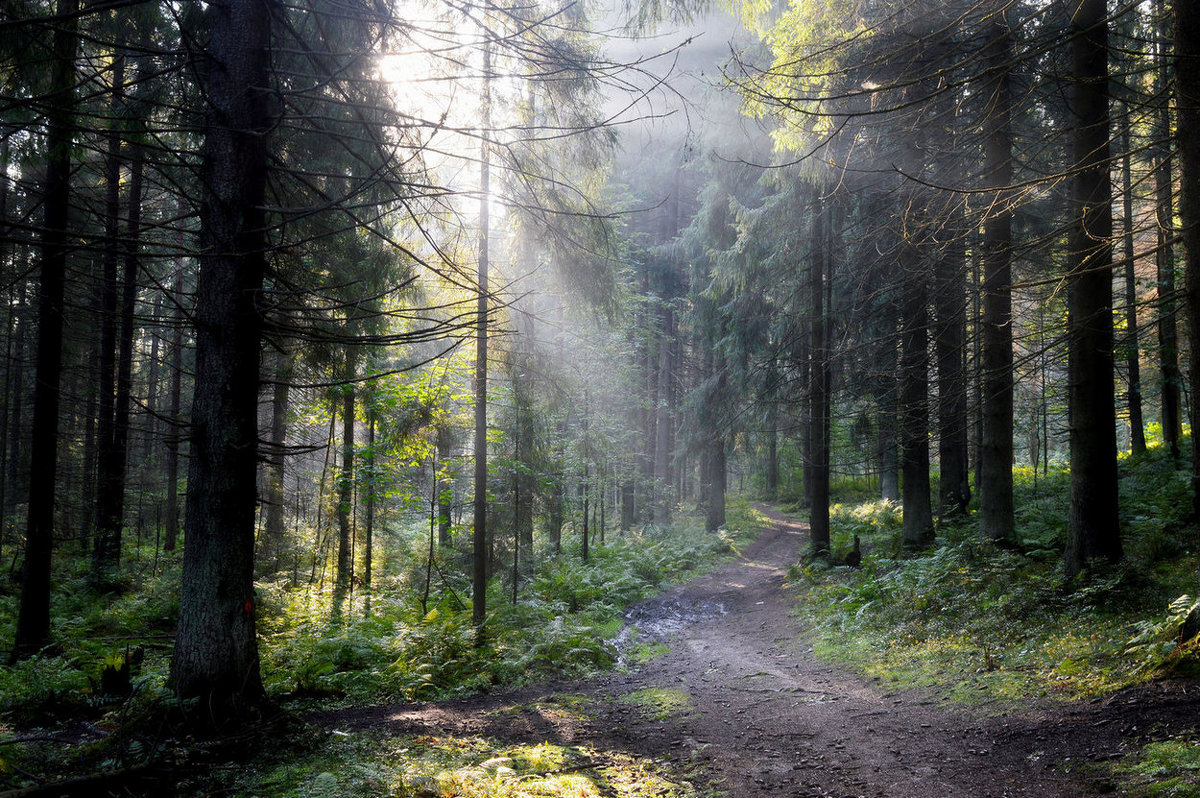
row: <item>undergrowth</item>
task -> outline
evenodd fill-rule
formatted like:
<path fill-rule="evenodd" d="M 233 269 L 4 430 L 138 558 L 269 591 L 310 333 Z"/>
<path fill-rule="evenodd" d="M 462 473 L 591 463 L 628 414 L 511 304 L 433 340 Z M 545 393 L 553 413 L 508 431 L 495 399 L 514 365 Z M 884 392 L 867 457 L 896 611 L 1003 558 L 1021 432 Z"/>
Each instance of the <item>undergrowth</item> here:
<path fill-rule="evenodd" d="M 1124 760 L 1114 768 L 1114 772 L 1123 778 L 1123 794 L 1143 798 L 1197 798 L 1200 794 L 1200 738 L 1194 733 L 1147 743 L 1135 755 Z"/>
<path fill-rule="evenodd" d="M 849 549 L 854 534 L 861 536 L 863 556 L 861 569 L 829 566 L 819 561 L 796 566 L 792 578 L 807 591 L 799 609 L 813 627 L 818 652 L 892 686 L 933 686 L 950 700 L 975 704 L 1036 696 L 1078 697 L 1111 691 L 1168 671 L 1195 667 L 1196 645 L 1179 637 L 1183 621 L 1194 607 L 1197 531 L 1183 522 L 1190 505 L 1187 471 L 1159 448 L 1138 459 L 1121 459 L 1122 530 L 1127 558 L 1119 566 L 1097 567 L 1076 583 L 1065 584 L 1062 567 L 1070 476 L 1064 469 L 1041 475 L 1024 468 L 1016 470 L 1017 543 L 1003 548 L 979 540 L 974 518 L 938 524 L 936 545 L 916 555 L 903 551 L 900 540 L 901 510 L 896 504 L 879 501 L 833 507 L 831 523 L 834 551 Z"/>
<path fill-rule="evenodd" d="M 501 570 L 489 584 L 487 634 L 483 645 L 477 645 L 470 601 L 468 562 L 455 548 L 439 550 L 436 570 L 426 571 L 424 538 L 414 534 L 408 551 L 392 552 L 370 598 L 353 596 L 335 619 L 328 590 L 291 586 L 288 577 L 256 583 L 262 676 L 270 698 L 294 708 L 435 699 L 552 677 L 579 675 L 614 666 L 618 653 L 615 643 L 627 606 L 716 565 L 758 534 L 766 521 L 741 500 L 731 502 L 728 530 L 713 535 L 688 518 L 670 528 L 632 531 L 592 546 L 587 563 L 570 543 L 558 554 L 540 550 L 533 568 L 525 564 L 514 602 L 510 576 Z M 178 561 L 153 558 L 136 551 L 126 561 L 126 581 L 102 596 L 88 586 L 86 568 L 59 573 L 52 611 L 55 645 L 39 655 L 0 669 L 0 783 L 16 788 L 40 782 L 37 775 L 96 767 L 95 757 L 112 759 L 113 766 L 153 755 L 143 743 L 124 733 L 128 723 L 153 717 L 172 704 L 167 670 L 178 603 Z M 64 757 L 78 755 L 48 736 L 27 729 L 82 719 L 112 740 L 133 740 L 112 753 L 96 752 L 73 764 Z M 462 786 L 459 795 L 522 795 L 530 775 L 522 773 L 519 785 L 492 778 L 485 786 Z M 12 633 L 16 594 L 0 594 L 0 632 Z M 414 795 L 396 772 L 388 771 L 387 790 L 370 794 Z M 127 678 L 112 695 L 103 669 L 119 669 L 128 661 Z M 315 795 L 334 783 L 319 774 L 296 794 Z M 657 652 L 645 647 L 631 651 L 626 662 L 643 661 Z M 615 794 L 604 785 L 563 795 Z M 424 576 L 434 574 L 426 595 Z"/>
<path fill-rule="evenodd" d="M 191 785 L 202 794 L 219 784 L 223 794 L 238 796 L 338 796 L 387 796 L 391 798 L 580 798 L 692 798 L 699 794 L 690 782 L 657 761 L 618 752 L 546 742 L 534 745 L 508 745 L 489 738 L 420 736 L 380 737 L 368 733 L 338 733 L 326 739 L 315 749 L 296 756 L 295 752 L 274 752 L 251 768 L 231 767 L 208 773 L 204 784 Z M 189 785 L 181 785 L 185 795 Z"/>
<path fill-rule="evenodd" d="M 471 607 L 463 589 L 434 591 L 423 605 L 420 592 L 401 588 L 376 592 L 369 617 L 360 614 L 331 625 L 323 602 L 308 593 L 295 594 L 276 586 L 259 586 L 266 597 L 260 630 L 264 678 L 271 693 L 282 697 L 335 699 L 347 703 L 401 699 L 434 699 L 474 692 L 496 685 L 513 685 L 552 676 L 580 675 L 613 666 L 618 654 L 614 641 L 622 625 L 624 609 L 732 553 L 742 533 L 708 534 L 695 525 L 668 530 L 633 533 L 592 549 L 587 563 L 570 546 L 558 557 L 545 557 L 512 602 L 511 585 L 498 578 L 490 584 L 486 644 L 476 646 Z"/>

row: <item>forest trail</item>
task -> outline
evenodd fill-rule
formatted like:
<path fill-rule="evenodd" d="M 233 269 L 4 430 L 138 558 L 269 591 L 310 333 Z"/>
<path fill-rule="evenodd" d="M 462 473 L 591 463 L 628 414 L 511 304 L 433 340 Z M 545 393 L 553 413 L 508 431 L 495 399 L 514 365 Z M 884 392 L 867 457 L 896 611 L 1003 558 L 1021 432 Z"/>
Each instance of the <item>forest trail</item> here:
<path fill-rule="evenodd" d="M 1196 726 L 1200 693 L 1186 685 L 1170 682 L 1077 704 L 1031 703 L 1002 710 L 948 709 L 923 691 L 882 692 L 871 681 L 821 663 L 813 657 L 801 623 L 790 613 L 795 596 L 781 587 L 805 540 L 806 526 L 763 506 L 774 524 L 734 562 L 633 608 L 629 617 L 639 628 L 639 640 L 659 639 L 669 643 L 671 651 L 634 670 L 585 681 L 536 686 L 509 693 L 434 704 L 370 707 L 324 713 L 311 719 L 329 728 L 371 730 L 381 733 L 482 734 L 518 742 L 550 741 L 669 758 L 697 781 L 708 782 L 732 796 L 886 796 L 898 798 L 989 796 L 1088 796 L 1113 791 L 1100 764 L 1135 751 L 1149 739 Z M 692 708 L 659 720 L 620 697 L 655 688 L 687 692 Z M 587 710 L 578 714 L 555 709 L 554 695 L 584 697 Z"/>

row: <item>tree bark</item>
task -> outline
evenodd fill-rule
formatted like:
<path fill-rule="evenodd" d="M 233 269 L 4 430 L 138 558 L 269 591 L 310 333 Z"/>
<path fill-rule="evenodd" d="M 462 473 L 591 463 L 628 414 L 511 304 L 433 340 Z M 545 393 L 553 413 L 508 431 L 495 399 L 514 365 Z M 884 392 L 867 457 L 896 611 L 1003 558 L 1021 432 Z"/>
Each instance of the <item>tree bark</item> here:
<path fill-rule="evenodd" d="M 118 297 L 121 289 L 118 275 L 121 183 L 124 76 L 126 59 L 124 49 L 118 44 L 112 60 L 110 118 L 105 159 L 105 249 L 103 258 L 100 310 L 99 388 L 97 433 L 98 453 L 95 492 L 96 519 L 92 556 L 91 582 L 98 585 L 107 584 L 113 576 L 119 554 L 124 499 L 116 496 L 117 488 L 123 488 L 124 462 L 117 464 L 115 451 L 116 423 L 115 401 L 117 370 Z"/>
<path fill-rule="evenodd" d="M 938 512 L 942 518 L 966 515 L 971 496 L 969 476 L 966 354 L 967 342 L 966 297 L 966 238 L 968 226 L 961 198 L 953 192 L 939 192 L 938 203 L 943 212 L 941 237 L 946 242 L 936 251 L 934 267 L 934 332 L 937 378 L 937 430 L 940 479 L 939 483 Z M 961 168 L 956 146 L 939 155 L 936 162 L 941 184 L 951 185 Z M 943 88 L 946 97 L 938 103 L 942 108 L 938 116 L 955 119 L 949 103 L 958 97 Z M 948 141 L 957 142 L 959 132 L 950 122 L 946 126 Z"/>
<path fill-rule="evenodd" d="M 1178 111 L 1177 128 L 1180 180 L 1180 231 L 1184 252 L 1185 310 L 1190 337 L 1190 388 L 1191 416 L 1195 425 L 1200 417 L 1200 7 L 1191 0 L 1174 0 L 1175 46 L 1174 60 Z M 1200 446 L 1194 446 L 1192 473 L 1193 501 L 1193 516 L 1200 517 Z"/>
<path fill-rule="evenodd" d="M 93 561 L 93 581 L 100 585 L 111 584 L 119 571 L 124 520 L 132 393 L 133 346 L 136 329 L 135 309 L 138 290 L 137 280 L 139 264 L 138 240 L 140 236 L 143 174 L 144 164 L 140 148 L 134 148 L 130 161 L 128 208 L 127 242 L 122 274 L 116 378 L 116 393 L 112 411 L 111 434 L 106 451 L 102 450 L 98 483 L 101 489 L 98 504 L 103 525 L 97 532 Z"/>
<path fill-rule="evenodd" d="M 201 250 L 196 299 L 196 369 L 179 624 L 170 672 L 179 699 L 201 698 L 193 723 L 208 727 L 239 716 L 263 698 L 255 625 L 256 601 L 253 585 L 260 341 L 262 332 L 260 297 L 264 281 L 266 236 L 263 206 L 267 171 L 267 136 L 271 127 L 269 81 L 270 5 L 262 0 L 234 0 L 208 6 L 210 36 L 206 55 L 206 92 L 210 106 L 202 158 Z"/>
<path fill-rule="evenodd" d="M 43 205 L 42 256 L 38 294 L 38 327 L 25 562 L 13 653 L 14 660 L 36 653 L 49 639 L 51 579 L 57 463 L 65 281 L 69 234 L 71 159 L 76 91 L 77 24 L 78 0 L 59 0 L 56 9 L 58 20 L 52 39 L 53 61 L 46 139 L 47 165 Z"/>
<path fill-rule="evenodd" d="M 898 265 L 900 304 L 899 424 L 901 456 L 903 522 L 902 539 L 905 548 L 922 549 L 932 543 L 934 535 L 930 480 L 929 316 L 929 278 L 922 255 L 928 245 L 930 221 L 923 188 L 904 176 L 905 184 L 900 187 L 902 232 L 898 244 Z M 922 166 L 922 156 L 911 136 L 901 144 L 901 160 L 907 175 L 918 175 Z"/>
<path fill-rule="evenodd" d="M 364 616 L 370 616 L 373 575 L 374 537 L 376 518 L 377 496 L 376 453 L 375 449 L 376 437 L 376 416 L 374 407 L 369 407 L 368 412 L 368 428 L 366 482 L 363 572 Z"/>
<path fill-rule="evenodd" d="M 726 473 L 727 465 L 724 438 L 715 433 L 708 442 L 706 455 L 709 484 L 705 507 L 706 530 L 713 533 L 726 524 L 725 498 L 726 488 Z"/>
<path fill-rule="evenodd" d="M 18 503 L 29 490 L 28 482 L 27 431 L 25 422 L 26 386 L 27 366 L 29 314 L 28 293 L 28 281 L 20 281 L 16 291 L 16 296 L 10 311 L 13 316 L 12 325 L 13 345 L 9 348 L 8 372 L 6 376 L 11 389 L 11 401 L 7 421 L 6 447 L 2 453 L 8 466 L 5 476 L 5 503 L 2 507 L 3 512 L 1 536 L 10 540 L 15 537 L 14 526 Z M 89 465 L 94 463 L 94 456 L 86 460 Z M 83 543 L 86 551 L 87 539 Z"/>
<path fill-rule="evenodd" d="M 487 414 L 488 390 L 489 254 L 490 150 L 487 138 L 490 133 L 491 43 L 486 41 L 483 50 L 482 91 L 482 147 L 480 167 L 480 210 L 478 251 L 474 439 L 474 502 L 472 550 L 473 623 L 476 630 L 476 642 L 481 646 L 485 640 L 484 628 L 487 612 L 488 544 L 488 511 Z"/>
<path fill-rule="evenodd" d="M 765 499 L 771 503 L 778 499 L 779 483 L 778 440 L 779 436 L 778 423 L 778 387 L 779 375 L 776 361 L 772 358 L 769 364 L 764 399 L 767 403 L 766 414 L 766 435 L 767 451 L 765 469 L 766 492 Z"/>
<path fill-rule="evenodd" d="M 654 523 L 663 528 L 670 522 L 672 489 L 671 456 L 674 445 L 673 437 L 674 425 L 669 398 L 671 384 L 674 378 L 674 367 L 671 343 L 674 338 L 674 315 L 670 307 L 665 307 L 662 312 L 661 330 L 659 336 L 659 355 L 657 375 L 654 464 L 654 504 L 653 511 Z M 664 301 L 669 301 L 669 297 L 663 297 Z"/>
<path fill-rule="evenodd" d="M 176 261 L 176 272 L 172 291 L 174 311 L 171 351 L 171 370 L 168 403 L 168 418 L 174 426 L 168 433 L 165 442 L 167 452 L 166 467 L 166 525 L 163 548 L 165 552 L 172 552 L 176 550 L 180 528 L 179 503 L 179 486 L 178 471 L 181 435 L 179 431 L 184 425 L 182 414 L 182 387 L 185 311 L 183 305 L 184 263 L 182 257 Z"/>
<path fill-rule="evenodd" d="M 896 335 L 898 331 L 897 304 L 890 288 L 884 288 L 885 294 L 882 300 L 880 347 L 876 360 L 877 373 L 875 379 L 878 410 L 877 439 L 877 453 L 880 483 L 879 494 L 881 499 L 894 502 L 900 500 L 899 421 L 899 367 Z"/>
<path fill-rule="evenodd" d="M 928 361 L 928 324 L 927 289 L 917 253 L 912 244 L 906 241 L 901 246 L 902 301 L 901 306 L 901 351 L 899 395 L 903 520 L 902 539 L 907 548 L 924 548 L 933 541 L 933 523 L 930 484 Z"/>
<path fill-rule="evenodd" d="M 1129 111 L 1126 107 L 1121 117 L 1122 153 L 1121 157 L 1123 222 L 1122 229 L 1123 257 L 1124 264 L 1123 271 L 1126 337 L 1124 348 L 1127 382 L 1127 409 L 1129 416 L 1132 453 L 1145 453 L 1147 449 L 1144 426 L 1142 389 L 1140 374 L 1140 349 L 1138 327 L 1135 243 L 1130 118 Z"/>
<path fill-rule="evenodd" d="M 514 541 L 528 552 L 532 552 L 533 540 L 534 502 L 536 487 L 534 455 L 535 434 L 534 405 L 531 365 L 521 356 L 513 377 L 514 411 L 514 458 L 515 462 L 513 515 L 514 519 Z"/>
<path fill-rule="evenodd" d="M 338 483 L 338 504 L 337 508 L 338 538 L 336 570 L 333 597 L 333 618 L 340 621 L 344 600 L 351 590 L 354 567 L 352 549 L 355 475 L 354 468 L 355 453 L 356 357 L 354 344 L 349 344 L 346 349 L 344 381 L 342 387 L 342 461 Z"/>
<path fill-rule="evenodd" d="M 1172 65 L 1168 50 L 1170 20 L 1165 0 L 1157 0 L 1155 7 L 1161 21 L 1157 40 L 1159 67 L 1156 74 L 1156 90 L 1161 96 L 1155 119 L 1156 161 L 1155 171 L 1157 235 L 1156 263 L 1158 312 L 1156 327 L 1158 340 L 1161 389 L 1161 418 L 1164 440 L 1174 458 L 1179 457 L 1179 441 L 1182 434 L 1181 401 L 1182 378 L 1179 367 L 1177 316 L 1178 302 L 1176 289 L 1174 242 L 1174 191 L 1171 138 L 1171 104 L 1169 100 Z"/>
<path fill-rule="evenodd" d="M 438 543 L 442 546 L 449 546 L 453 543 L 452 528 L 452 517 L 454 482 L 449 470 L 453 444 L 452 432 L 448 426 L 438 426 L 436 433 L 437 460 L 439 467 L 435 475 L 438 535 Z"/>
<path fill-rule="evenodd" d="M 261 574 L 273 574 L 282 567 L 282 556 L 286 534 L 284 478 L 285 474 L 285 450 L 287 442 L 287 418 L 290 400 L 290 384 L 293 367 L 293 353 L 286 348 L 277 354 L 272 391 L 269 449 L 266 458 L 265 523 L 258 543 L 257 566 Z"/>
<path fill-rule="evenodd" d="M 1107 13 L 1105 0 L 1082 0 L 1073 18 L 1074 142 L 1075 177 L 1073 196 L 1074 227 L 1071 239 L 1073 266 L 1070 281 L 1069 345 L 1071 485 L 1065 567 L 1067 578 L 1073 577 L 1097 558 L 1117 562 L 1122 553 L 1118 521 L 1118 486 L 1116 460 L 1112 291 L 1112 190 L 1109 172 L 1108 43 Z"/>
<path fill-rule="evenodd" d="M 988 32 L 987 58 L 992 86 L 985 115 L 988 127 L 985 155 L 985 180 L 995 190 L 984 223 L 981 264 L 982 278 L 982 329 L 980 398 L 981 430 L 977 483 L 980 498 L 979 527 L 981 538 L 994 541 L 1009 541 L 1015 537 L 1013 488 L 1013 422 L 1014 408 L 1011 282 L 1012 278 L 1012 213 L 1008 188 L 1012 182 L 1011 74 L 1012 54 L 1012 33 L 1003 20 L 997 19 Z"/>
<path fill-rule="evenodd" d="M 827 345 L 827 308 L 825 304 L 826 273 L 829 253 L 826 226 L 827 207 L 814 191 L 811 224 L 810 291 L 810 328 L 809 409 L 806 466 L 809 473 L 808 485 L 811 492 L 809 516 L 810 522 L 811 552 L 813 556 L 828 556 L 830 551 L 830 517 L 829 513 L 830 479 L 830 369 Z"/>

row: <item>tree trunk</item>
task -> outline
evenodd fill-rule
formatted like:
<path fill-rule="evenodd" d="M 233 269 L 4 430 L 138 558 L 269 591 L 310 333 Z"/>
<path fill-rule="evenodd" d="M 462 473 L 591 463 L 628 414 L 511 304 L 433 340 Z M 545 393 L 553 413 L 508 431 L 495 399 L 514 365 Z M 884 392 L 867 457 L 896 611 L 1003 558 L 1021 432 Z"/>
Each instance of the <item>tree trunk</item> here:
<path fill-rule="evenodd" d="M 438 426 L 436 435 L 437 457 L 439 468 L 435 476 L 438 523 L 438 541 L 440 546 L 449 546 L 453 543 L 452 530 L 452 516 L 454 481 L 449 471 L 453 442 L 451 431 L 447 426 Z"/>
<path fill-rule="evenodd" d="M 28 351 L 27 332 L 29 325 L 27 280 L 18 282 L 16 298 L 10 312 L 14 315 L 12 334 L 15 342 L 10 351 L 8 378 L 12 397 L 7 420 L 6 449 L 2 452 L 8 466 L 5 476 L 5 503 L 2 507 L 3 515 L 1 536 L 10 540 L 16 536 L 14 529 L 17 504 L 28 493 L 27 444 L 27 432 L 25 422 L 27 355 Z M 94 457 L 86 461 L 94 464 Z M 86 550 L 87 540 L 83 544 Z"/>
<path fill-rule="evenodd" d="M 211 726 L 240 715 L 263 698 L 255 625 L 256 600 L 253 585 L 256 496 L 258 371 L 262 323 L 259 301 L 264 279 L 266 238 L 264 212 L 270 96 L 269 81 L 270 5 L 256 0 L 209 5 L 209 33 L 206 93 L 210 107 L 202 159 L 201 252 L 196 298 L 196 375 L 192 413 L 192 435 L 179 622 L 170 673 L 179 699 L 202 698 L 194 723 Z"/>
<path fill-rule="evenodd" d="M 118 464 L 116 454 L 116 414 L 115 403 L 117 363 L 118 301 L 120 286 L 118 274 L 122 153 L 121 148 L 124 117 L 124 86 L 125 50 L 118 44 L 113 59 L 109 127 L 105 160 L 105 248 L 102 267 L 99 367 L 98 455 L 95 491 L 96 521 L 92 555 L 92 583 L 106 586 L 114 576 L 119 556 L 123 517 L 123 494 L 118 498 L 117 489 L 123 490 L 124 459 Z"/>
<path fill-rule="evenodd" d="M 371 599 L 373 575 L 374 534 L 377 500 L 376 492 L 377 486 L 375 440 L 376 442 L 376 420 L 374 408 L 369 408 L 368 413 L 368 429 L 366 483 L 363 578 L 364 616 L 371 616 Z"/>
<path fill-rule="evenodd" d="M 562 459 L 560 454 L 560 471 L 553 476 L 549 490 L 549 496 L 547 500 L 547 529 L 551 542 L 551 547 L 556 555 L 561 553 L 562 537 L 562 532 L 564 521 L 564 509 L 565 493 L 563 487 L 564 475 L 561 470 Z"/>
<path fill-rule="evenodd" d="M 168 433 L 165 442 L 167 452 L 166 469 L 166 525 L 163 548 L 165 552 L 172 552 L 176 549 L 180 523 L 178 503 L 179 493 L 178 469 L 180 442 L 180 429 L 183 425 L 182 412 L 182 388 L 185 310 L 183 306 L 184 263 L 181 257 L 176 264 L 176 272 L 172 294 L 174 302 L 170 383 L 168 403 L 168 418 L 174 426 Z"/>
<path fill-rule="evenodd" d="M 984 223 L 981 263 L 982 279 L 980 416 L 981 425 L 977 482 L 980 500 L 979 527 L 981 538 L 994 541 L 1009 541 L 1015 537 L 1013 490 L 1013 421 L 1014 409 L 1012 311 L 1011 294 L 1012 272 L 1012 220 L 1010 186 L 1013 174 L 1011 113 L 1012 101 L 1011 87 L 1012 35 L 1004 21 L 998 19 L 991 27 L 987 49 L 988 66 L 993 83 L 985 116 L 988 126 L 985 159 L 985 172 L 989 185 L 995 189 Z"/>
<path fill-rule="evenodd" d="M 514 541 L 531 553 L 533 544 L 534 500 L 536 485 L 534 466 L 534 442 L 535 429 L 531 365 L 523 360 L 519 363 L 513 378 L 514 404 L 514 458 L 515 462 L 513 511 L 514 517 Z"/>
<path fill-rule="evenodd" d="M 918 255 L 911 242 L 902 242 L 901 257 L 902 294 L 901 311 L 901 352 L 899 396 L 903 520 L 902 539 L 907 548 L 923 548 L 933 541 L 933 524 L 930 485 L 928 360 L 928 292 Z"/>
<path fill-rule="evenodd" d="M 726 482 L 726 471 L 727 467 L 724 438 L 715 433 L 709 441 L 706 457 L 709 482 L 705 507 L 706 530 L 713 533 L 726 524 L 725 502 Z"/>
<path fill-rule="evenodd" d="M 767 454 L 765 467 L 766 475 L 766 501 L 773 502 L 778 499 L 779 476 L 778 451 L 778 402 L 777 385 L 779 377 L 776 361 L 772 360 L 768 369 L 767 388 L 765 399 L 767 403 L 766 417 Z"/>
<path fill-rule="evenodd" d="M 582 507 L 580 533 L 581 531 L 581 553 L 582 559 L 585 563 L 589 561 L 590 554 L 589 501 L 590 464 L 585 461 L 584 470 L 580 478 L 579 490 Z"/>
<path fill-rule="evenodd" d="M 480 646 L 485 640 L 484 627 L 487 611 L 488 545 L 488 512 L 487 413 L 488 349 L 490 153 L 487 137 L 490 133 L 491 101 L 490 94 L 491 46 L 489 41 L 484 44 L 482 78 L 482 147 L 480 167 L 480 210 L 478 252 L 475 391 L 474 468 L 474 494 L 472 584 L 473 590 L 473 623 L 476 630 L 476 641 Z"/>
<path fill-rule="evenodd" d="M 284 478 L 285 474 L 285 453 L 287 441 L 287 418 L 290 400 L 290 384 L 293 367 L 293 354 L 286 349 L 276 354 L 276 364 L 272 388 L 271 421 L 266 461 L 265 522 L 258 544 L 257 566 L 261 574 L 273 574 L 283 566 L 282 556 L 286 534 Z"/>
<path fill-rule="evenodd" d="M 25 281 L 19 280 L 11 284 L 5 298 L 3 386 L 0 390 L 0 559 L 10 539 L 8 533 L 9 475 L 16 465 L 8 456 L 9 426 L 8 421 L 14 401 L 20 401 L 20 396 L 13 391 L 13 354 L 15 325 L 17 310 L 17 285 Z M 0 126 L 0 269 L 7 266 L 11 255 L 9 243 L 13 237 L 9 217 L 11 144 L 9 132 L 5 126 Z M 93 430 L 92 413 L 89 412 L 85 436 Z M 90 461 L 85 453 L 85 484 L 89 484 L 87 470 Z"/>
<path fill-rule="evenodd" d="M 64 298 L 67 254 L 70 240 L 69 218 L 76 73 L 78 0 L 59 0 L 55 11 L 59 19 L 52 39 L 53 61 L 46 139 L 47 165 L 43 206 L 42 257 L 38 295 L 38 329 L 25 561 L 13 652 L 13 659 L 35 654 L 49 639 L 51 578 L 57 462 Z"/>
<path fill-rule="evenodd" d="M 150 335 L 151 343 L 146 389 L 145 409 L 147 421 L 140 435 L 138 451 L 135 456 L 138 460 L 143 483 L 147 482 L 149 475 L 156 474 L 159 466 L 157 452 L 154 445 L 161 435 L 159 421 L 161 413 L 159 403 L 163 343 L 161 333 L 156 329 Z M 163 292 L 155 292 L 153 306 L 150 317 L 154 325 L 158 325 L 163 317 Z"/>
<path fill-rule="evenodd" d="M 1186 315 L 1190 337 L 1190 400 L 1193 425 L 1200 419 L 1200 7 L 1191 0 L 1174 0 L 1176 90 L 1178 111 L 1177 130 L 1180 169 L 1180 200 L 1181 238 L 1185 254 L 1184 270 Z M 1193 516 L 1200 516 L 1200 446 L 1194 446 L 1192 476 L 1193 498 Z"/>
<path fill-rule="evenodd" d="M 930 482 L 929 309 L 929 277 L 922 255 L 929 245 L 929 220 L 925 189 L 907 177 L 903 177 L 901 218 L 902 232 L 898 242 L 897 270 L 900 281 L 900 326 L 899 421 L 901 457 L 903 522 L 902 541 L 907 549 L 920 549 L 932 543 L 934 534 Z M 906 175 L 918 175 L 922 168 L 922 156 L 913 138 L 902 142 L 900 156 Z"/>
<path fill-rule="evenodd" d="M 671 342 L 674 338 L 674 314 L 667 306 L 662 313 L 662 325 L 659 338 L 659 357 L 657 373 L 657 393 L 655 428 L 656 438 L 654 450 L 654 505 L 653 509 L 654 523 L 660 527 L 665 527 L 670 521 L 672 487 L 671 456 L 674 447 L 672 409 L 669 401 L 670 387 L 674 378 Z"/>
<path fill-rule="evenodd" d="M 117 373 L 116 400 L 114 407 L 112 491 L 118 505 L 114 514 L 118 522 L 111 552 L 106 562 L 114 575 L 120 563 L 121 532 L 124 522 L 124 516 L 132 406 L 133 372 L 133 348 L 137 325 L 135 315 L 138 290 L 139 249 L 144 161 L 140 148 L 134 147 L 130 157 L 129 206 L 126 238 L 127 246 L 124 261 Z"/>
<path fill-rule="evenodd" d="M 968 443 L 966 350 L 967 344 L 966 299 L 966 237 L 968 227 L 960 197 L 951 192 L 940 192 L 939 203 L 944 212 L 944 237 L 947 241 L 936 254 L 934 281 L 935 345 L 937 376 L 937 415 L 938 457 L 940 469 L 938 512 L 941 518 L 966 515 L 970 497 Z M 948 151 L 938 158 L 939 181 L 950 186 L 960 168 L 957 156 Z M 948 133 L 955 142 L 958 131 L 951 128 Z M 946 117 L 953 118 L 954 113 L 946 112 Z M 947 101 L 955 97 L 947 92 Z"/>
<path fill-rule="evenodd" d="M 130 161 L 128 208 L 127 247 L 124 262 L 120 310 L 115 402 L 112 409 L 111 437 L 108 450 L 101 455 L 99 476 L 101 518 L 106 519 L 108 526 L 98 531 L 94 553 L 92 578 L 96 584 L 109 585 L 119 570 L 125 510 L 125 501 L 132 395 L 133 346 L 136 329 L 135 309 L 138 290 L 137 280 L 139 264 L 138 241 L 141 223 L 143 159 L 139 150 L 135 148 Z"/>
<path fill-rule="evenodd" d="M 878 407 L 878 425 L 877 455 L 880 480 L 880 498 L 889 501 L 900 501 L 899 456 L 899 384 L 898 375 L 899 367 L 896 335 L 898 331 L 897 304 L 890 288 L 884 288 L 885 294 L 882 301 L 880 348 L 876 361 L 876 392 Z"/>
<path fill-rule="evenodd" d="M 825 223 L 828 210 L 814 191 L 812 213 L 810 271 L 810 328 L 809 409 L 806 462 L 809 475 L 811 552 L 813 556 L 828 556 L 830 551 L 830 517 L 829 513 L 830 479 L 830 370 L 827 346 L 827 308 L 825 304 L 825 285 L 829 250 Z"/>
<path fill-rule="evenodd" d="M 354 344 L 349 344 L 346 349 L 344 381 L 342 388 L 342 462 L 338 485 L 338 539 L 336 569 L 333 599 L 333 618 L 340 621 L 344 600 L 351 591 L 354 567 L 352 549 L 355 474 L 354 469 L 355 443 L 355 394 L 356 355 Z"/>
<path fill-rule="evenodd" d="M 1155 7 L 1161 21 L 1157 42 L 1159 67 L 1156 74 L 1156 91 L 1161 97 L 1155 117 L 1156 165 L 1154 172 L 1156 191 L 1157 243 L 1156 260 L 1158 309 L 1157 328 L 1161 385 L 1161 419 L 1164 439 L 1173 457 L 1178 458 L 1182 429 L 1180 396 L 1182 385 L 1179 363 L 1174 243 L 1174 188 L 1172 164 L 1170 92 L 1172 64 L 1168 55 L 1169 17 L 1164 0 L 1157 0 Z"/>
<path fill-rule="evenodd" d="M 1126 336 L 1124 347 L 1125 352 L 1127 384 L 1127 408 L 1129 415 L 1132 453 L 1145 453 L 1147 448 L 1144 428 L 1142 392 L 1140 376 L 1140 351 L 1138 325 L 1135 256 L 1135 226 L 1134 221 L 1130 116 L 1127 107 L 1121 116 L 1122 154 L 1122 197 L 1123 225 L 1122 234 L 1124 267 L 1123 272 Z"/>
<path fill-rule="evenodd" d="M 1074 263 L 1070 280 L 1069 346 L 1071 485 L 1065 567 L 1067 578 L 1074 577 L 1096 557 L 1116 562 L 1122 555 L 1118 519 L 1118 486 L 1116 460 L 1112 292 L 1112 190 L 1109 172 L 1108 37 L 1105 0 L 1082 0 L 1073 18 L 1074 142 L 1075 176 L 1073 198 L 1075 225 L 1070 243 Z"/>

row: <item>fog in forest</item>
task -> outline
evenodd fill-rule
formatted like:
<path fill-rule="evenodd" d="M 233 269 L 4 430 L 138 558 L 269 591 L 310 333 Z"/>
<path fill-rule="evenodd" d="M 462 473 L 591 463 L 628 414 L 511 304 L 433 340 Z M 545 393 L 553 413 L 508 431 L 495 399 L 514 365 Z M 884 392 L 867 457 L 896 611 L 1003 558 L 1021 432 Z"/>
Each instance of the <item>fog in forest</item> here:
<path fill-rule="evenodd" d="M 163 3 L 24 0 L 0 8 L 0 369 L 0 635 L 10 659 L 0 670 L 0 734 L 61 715 L 84 728 L 125 729 L 126 717 L 163 717 L 172 739 L 243 727 L 273 708 L 447 698 L 602 670 L 638 657 L 629 607 L 719 564 L 768 529 L 781 584 L 811 592 L 811 633 L 849 628 L 836 659 L 912 644 L 922 663 L 962 645 L 953 668 L 984 651 L 977 673 L 1018 672 L 1076 683 L 1068 662 L 1124 657 L 1105 689 L 1125 687 L 1194 655 L 1194 518 L 1200 515 L 1200 468 L 1190 431 L 1200 405 L 1200 98 L 1195 3 L 1174 0 L 819 2 L 453 3 L 440 0 Z M 17 766 L 0 749 L 0 789 L 46 786 L 34 760 L 65 767 L 68 756 L 14 742 Z M 140 740 L 103 761 L 148 768 L 170 746 Z M 1083 653 L 1055 636 L 1078 620 L 1110 649 Z M 696 624 L 722 616 L 707 594 L 696 605 Z M 938 604 L 945 624 L 901 615 Z M 1058 620 L 1044 627 L 1028 619 L 1036 605 Z"/>

